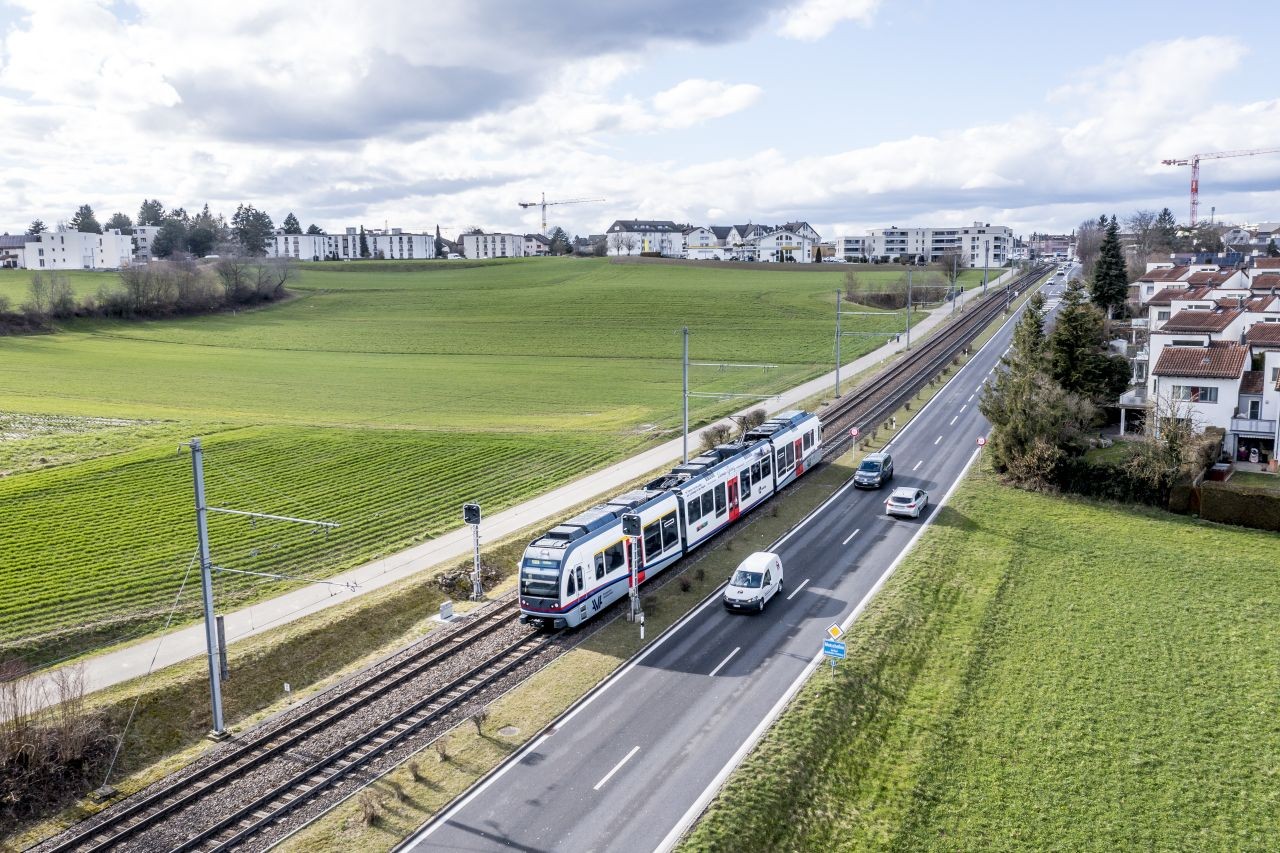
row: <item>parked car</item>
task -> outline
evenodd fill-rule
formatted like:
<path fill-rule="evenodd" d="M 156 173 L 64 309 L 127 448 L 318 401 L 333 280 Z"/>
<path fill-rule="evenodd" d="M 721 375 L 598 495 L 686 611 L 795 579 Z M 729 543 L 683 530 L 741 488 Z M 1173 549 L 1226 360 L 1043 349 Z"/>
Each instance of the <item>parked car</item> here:
<path fill-rule="evenodd" d="M 926 507 L 929 499 L 928 493 L 921 489 L 910 487 L 900 487 L 895 489 L 885 501 L 886 515 L 919 518 Z"/>
<path fill-rule="evenodd" d="M 753 611 L 762 612 L 770 599 L 783 590 L 783 568 L 780 556 L 769 552 L 756 552 L 744 559 L 735 571 L 726 588 L 723 597 L 724 606 L 731 611 Z"/>
<path fill-rule="evenodd" d="M 855 473 L 854 484 L 856 488 L 879 488 L 893 478 L 893 462 L 892 457 L 889 453 L 877 452 L 866 456 Z"/>

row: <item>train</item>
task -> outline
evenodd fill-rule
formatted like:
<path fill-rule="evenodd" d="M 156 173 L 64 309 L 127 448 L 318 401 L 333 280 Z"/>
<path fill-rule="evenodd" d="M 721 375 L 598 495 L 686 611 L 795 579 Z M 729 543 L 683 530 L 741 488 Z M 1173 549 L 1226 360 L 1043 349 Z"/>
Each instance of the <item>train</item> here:
<path fill-rule="evenodd" d="M 630 590 L 632 561 L 636 561 L 636 583 L 641 584 L 667 568 L 774 495 L 819 462 L 823 455 L 822 424 L 815 414 L 798 410 L 782 413 L 747 431 L 739 440 L 714 447 L 638 489 L 621 494 L 552 527 L 532 541 L 524 551 L 519 568 L 519 621 L 551 629 L 574 628 L 598 614 Z M 622 530 L 622 515 L 630 513 L 640 515 L 642 534 L 631 548 Z"/>

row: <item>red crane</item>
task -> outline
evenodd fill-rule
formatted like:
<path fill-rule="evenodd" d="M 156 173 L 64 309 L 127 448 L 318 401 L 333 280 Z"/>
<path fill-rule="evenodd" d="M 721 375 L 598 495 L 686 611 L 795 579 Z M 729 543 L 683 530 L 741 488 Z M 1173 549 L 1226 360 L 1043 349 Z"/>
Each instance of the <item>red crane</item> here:
<path fill-rule="evenodd" d="M 1280 153 L 1280 148 L 1270 148 L 1266 149 L 1253 149 L 1195 154 L 1188 158 L 1178 159 L 1166 159 L 1161 161 L 1163 165 L 1192 166 L 1192 172 L 1190 190 L 1190 224 L 1193 228 L 1198 220 L 1199 167 L 1202 160 L 1249 156 L 1273 153 Z"/>

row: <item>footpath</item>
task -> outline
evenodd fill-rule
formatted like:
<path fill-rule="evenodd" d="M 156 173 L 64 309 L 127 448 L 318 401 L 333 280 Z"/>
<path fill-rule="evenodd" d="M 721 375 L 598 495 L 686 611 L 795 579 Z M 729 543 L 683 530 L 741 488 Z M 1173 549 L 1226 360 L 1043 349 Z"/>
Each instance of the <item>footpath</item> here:
<path fill-rule="evenodd" d="M 453 564 L 473 553 L 471 530 L 464 526 L 430 541 L 332 577 L 334 583 L 355 585 L 355 592 L 334 592 L 332 586 L 312 585 L 224 614 L 226 644 L 269 630 L 430 569 Z M 481 530 L 485 542 L 501 540 L 542 521 L 551 520 L 594 496 L 601 496 L 681 458 L 683 440 L 679 437 L 484 519 Z M 73 663 L 80 668 L 86 693 L 94 692 L 207 652 L 203 621 Z M 834 391 L 834 370 L 765 401 L 763 406 L 770 414 L 795 408 L 810 397 Z M 842 383 L 886 361 L 907 347 L 905 337 L 890 342 L 840 367 Z M 939 325 L 960 314 L 965 306 L 982 292 L 978 286 L 960 295 L 954 312 L 949 305 L 937 308 L 911 329 L 912 340 L 920 341 Z M 54 702 L 56 670 L 48 670 L 32 675 L 41 707 Z M 691 456 L 700 448 L 702 432 L 714 424 L 688 434 Z M 1005 281 L 1010 271 L 989 283 L 989 288 Z M 735 427 L 730 416 L 716 423 Z M 850 382 L 841 387 L 846 394 L 855 387 Z"/>

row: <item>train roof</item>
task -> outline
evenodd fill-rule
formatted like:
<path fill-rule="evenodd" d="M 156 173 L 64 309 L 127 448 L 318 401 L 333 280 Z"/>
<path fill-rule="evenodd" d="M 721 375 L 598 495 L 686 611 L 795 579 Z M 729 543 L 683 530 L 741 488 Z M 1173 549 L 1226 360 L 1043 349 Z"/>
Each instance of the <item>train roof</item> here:
<path fill-rule="evenodd" d="M 755 440 L 768 439 L 776 433 L 798 425 L 813 416 L 809 413 L 801 410 L 793 410 L 776 415 L 758 426 L 753 428 L 746 433 L 746 438 Z"/>
<path fill-rule="evenodd" d="M 595 532 L 619 519 L 623 513 L 632 511 L 661 496 L 661 492 L 654 490 L 638 489 L 610 499 L 607 503 L 594 506 L 552 528 L 532 543 L 533 546 L 558 548 L 565 547 L 570 543 Z"/>
<path fill-rule="evenodd" d="M 647 484 L 646 489 L 668 490 L 680 487 L 711 473 L 724 463 L 756 450 L 761 442 L 756 440 L 734 442 L 718 445 L 683 464 L 676 466 L 668 473 Z"/>

